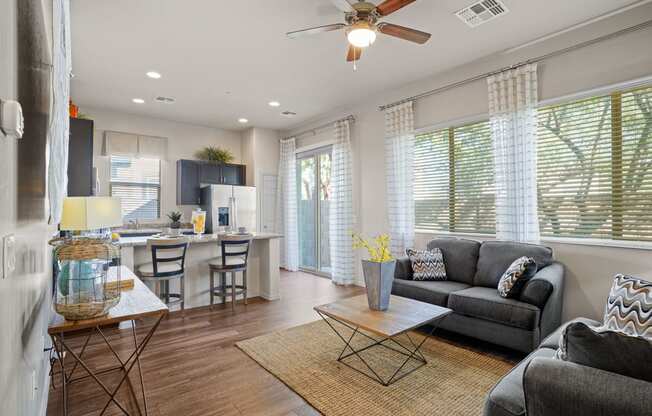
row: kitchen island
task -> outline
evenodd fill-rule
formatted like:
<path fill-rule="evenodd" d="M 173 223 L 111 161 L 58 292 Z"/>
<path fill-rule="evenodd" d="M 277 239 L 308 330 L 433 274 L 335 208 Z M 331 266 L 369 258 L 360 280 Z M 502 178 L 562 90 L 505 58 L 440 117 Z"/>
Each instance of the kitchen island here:
<path fill-rule="evenodd" d="M 279 288 L 280 270 L 280 245 L 279 240 L 282 236 L 278 234 L 268 233 L 254 233 L 249 255 L 247 276 L 248 280 L 248 298 L 259 297 L 268 300 L 276 300 L 280 298 Z M 204 234 L 198 236 L 186 235 L 190 244 L 186 253 L 185 272 L 185 308 L 192 308 L 210 305 L 210 279 L 208 261 L 220 257 L 219 236 L 215 234 Z M 121 263 L 135 271 L 141 265 L 152 261 L 151 252 L 146 249 L 148 236 L 128 236 L 122 235 L 118 243 L 121 249 Z M 178 293 L 178 280 L 171 280 L 170 285 L 170 291 Z"/>

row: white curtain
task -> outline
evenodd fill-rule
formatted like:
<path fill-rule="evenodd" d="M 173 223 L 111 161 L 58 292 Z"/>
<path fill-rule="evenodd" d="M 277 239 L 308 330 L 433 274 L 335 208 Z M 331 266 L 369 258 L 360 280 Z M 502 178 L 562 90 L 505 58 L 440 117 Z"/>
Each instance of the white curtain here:
<path fill-rule="evenodd" d="M 354 253 L 352 247 L 352 235 L 354 224 L 352 185 L 352 152 L 350 136 L 350 126 L 348 120 L 342 120 L 335 123 L 335 136 L 332 148 L 331 181 L 331 193 L 329 207 L 329 236 L 331 263 L 332 281 L 337 284 L 352 284 L 354 280 Z"/>
<path fill-rule="evenodd" d="M 48 178 L 48 196 L 50 208 L 50 224 L 56 224 L 60 222 L 64 198 L 67 194 L 67 177 L 69 130 L 70 75 L 72 70 L 70 34 L 70 21 L 69 0 L 54 0 L 53 5 L 53 33 L 52 108 L 48 136 L 49 149 Z"/>
<path fill-rule="evenodd" d="M 537 209 L 537 109 L 538 95 L 537 64 L 529 64 L 489 77 L 488 84 L 490 119 L 494 149 L 495 178 L 496 186 L 496 234 L 499 239 L 527 242 L 538 242 L 540 237 Z"/>
<path fill-rule="evenodd" d="M 386 109 L 385 116 L 385 146 L 386 164 L 387 206 L 391 243 L 392 254 L 397 257 L 405 255 L 405 249 L 413 247 L 414 241 L 415 215 L 414 211 L 413 188 L 414 132 L 413 102 L 409 101 Z"/>
<path fill-rule="evenodd" d="M 281 243 L 281 266 L 290 271 L 297 271 L 299 266 L 297 210 L 296 177 L 296 140 L 293 138 L 280 141 L 280 154 L 278 180 L 277 203 L 277 211 L 276 231 L 284 236 Z"/>

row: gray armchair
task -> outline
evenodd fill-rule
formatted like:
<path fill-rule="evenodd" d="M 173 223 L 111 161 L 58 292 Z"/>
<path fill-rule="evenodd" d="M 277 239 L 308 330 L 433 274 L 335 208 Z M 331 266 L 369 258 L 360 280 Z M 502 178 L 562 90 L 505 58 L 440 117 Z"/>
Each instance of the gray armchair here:
<path fill-rule="evenodd" d="M 538 357 L 531 360 L 525 370 L 523 380 L 526 408 L 526 415 L 531 416 L 610 416 L 620 415 L 635 416 L 648 416 L 652 414 L 650 399 L 652 395 L 652 383 L 645 381 L 577 364 L 555 359 Z"/>

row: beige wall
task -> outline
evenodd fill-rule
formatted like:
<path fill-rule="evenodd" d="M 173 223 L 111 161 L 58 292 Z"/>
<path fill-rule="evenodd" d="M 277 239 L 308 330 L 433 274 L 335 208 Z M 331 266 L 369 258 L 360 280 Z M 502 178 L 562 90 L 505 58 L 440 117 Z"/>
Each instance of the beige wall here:
<path fill-rule="evenodd" d="M 384 156 L 384 117 L 377 106 L 489 71 L 497 69 L 652 19 L 652 3 L 509 54 L 498 54 L 395 90 L 383 91 L 365 98 L 359 102 L 324 115 L 310 124 L 305 124 L 283 134 L 288 135 L 352 113 L 357 118 L 352 132 L 355 145 L 354 191 L 358 202 L 356 206 L 359 231 L 371 235 L 387 232 Z M 646 29 L 548 60 L 540 64 L 540 99 L 549 99 L 646 76 L 652 75 L 652 56 L 649 52 L 652 41 L 652 29 Z M 652 270 L 648 265 L 651 252 L 643 250 L 551 243 L 558 257 L 568 268 L 564 318 L 582 315 L 596 318 L 600 316 L 613 274 L 617 272 L 636 274 L 645 277 L 652 277 Z M 486 81 L 477 82 L 419 100 L 416 104 L 415 124 L 419 128 L 488 113 Z M 423 241 L 430 236 L 418 236 L 417 241 Z"/>
<path fill-rule="evenodd" d="M 269 175 L 276 176 L 278 172 L 279 154 L 279 145 L 280 135 L 278 131 L 274 130 L 253 127 L 242 132 L 242 147 L 243 161 L 247 166 L 247 185 L 257 187 L 257 211 L 258 215 L 257 222 L 259 231 L 262 231 L 265 205 L 263 202 L 263 175 Z M 270 212 L 270 216 L 274 217 L 274 212 Z M 275 211 L 275 208 L 269 208 Z"/>
<path fill-rule="evenodd" d="M 49 354 L 43 350 L 49 343 L 47 332 L 51 301 L 51 248 L 46 244 L 56 228 L 47 225 L 46 172 L 46 134 L 49 109 L 49 72 L 44 65 L 51 62 L 51 2 L 44 0 L 0 0 L 0 98 L 21 101 L 25 115 L 25 136 L 20 140 L 0 137 L 0 239 L 12 233 L 16 239 L 16 271 L 0 280 L 0 404 L 0 415 L 30 416 L 44 414 L 48 388 Z"/>
<path fill-rule="evenodd" d="M 82 112 L 94 120 L 94 164 L 98 169 L 98 176 L 100 180 L 100 195 L 108 195 L 110 168 L 108 157 L 102 155 L 102 147 L 105 130 L 168 138 L 168 160 L 162 163 L 161 180 L 161 215 L 165 220 L 165 215 L 173 210 L 180 210 L 184 215 L 184 221 L 189 221 L 193 207 L 189 206 L 178 207 L 176 203 L 176 161 L 180 159 L 194 159 L 195 152 L 205 146 L 219 146 L 231 151 L 235 158 L 234 163 L 242 163 L 241 133 L 237 131 L 226 130 L 180 123 L 100 109 L 82 108 Z"/>

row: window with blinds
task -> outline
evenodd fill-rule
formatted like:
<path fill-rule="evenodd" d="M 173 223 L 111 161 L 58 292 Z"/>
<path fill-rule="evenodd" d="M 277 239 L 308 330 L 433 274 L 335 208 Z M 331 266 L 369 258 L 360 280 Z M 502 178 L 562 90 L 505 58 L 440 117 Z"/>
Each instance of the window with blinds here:
<path fill-rule="evenodd" d="M 156 159 L 136 158 L 117 156 L 110 156 L 111 169 L 110 190 L 110 196 L 121 197 L 122 213 L 124 221 L 135 220 L 151 220 L 160 218 L 160 161 Z"/>
<path fill-rule="evenodd" d="M 489 234 L 495 233 L 495 192 L 491 134 L 489 122 L 484 121 L 479 123 L 444 129 L 418 135 L 415 137 L 414 182 L 415 216 L 416 228 L 421 230 Z"/>
<path fill-rule="evenodd" d="M 642 88 L 538 109 L 538 194 L 541 235 L 548 236 L 646 241 L 652 241 L 652 131 L 652 88 Z"/>

